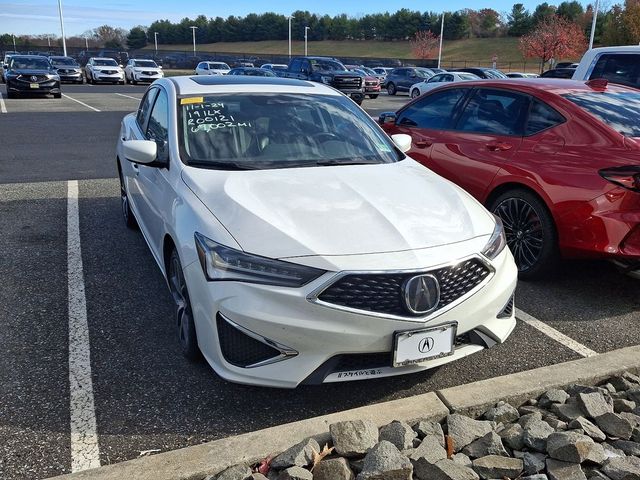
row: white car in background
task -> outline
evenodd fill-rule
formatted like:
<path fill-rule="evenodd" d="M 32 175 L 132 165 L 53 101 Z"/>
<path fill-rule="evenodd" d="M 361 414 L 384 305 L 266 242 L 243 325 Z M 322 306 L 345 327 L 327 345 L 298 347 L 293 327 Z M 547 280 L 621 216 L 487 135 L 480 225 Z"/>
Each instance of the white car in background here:
<path fill-rule="evenodd" d="M 508 78 L 537 78 L 540 76 L 537 74 L 533 73 L 513 72 L 509 72 L 505 74 Z"/>
<path fill-rule="evenodd" d="M 204 61 L 199 63 L 196 67 L 195 72 L 196 75 L 227 75 L 231 69 L 229 65 L 223 62 L 212 62 Z"/>
<path fill-rule="evenodd" d="M 168 284 L 175 306 L 173 319 L 165 324 L 176 331 L 181 350 L 189 360 L 203 356 L 220 376 L 232 382 L 290 388 L 305 383 L 337 382 L 413 373 L 441 365 L 504 342 L 515 327 L 513 296 L 516 286 L 517 270 L 500 221 L 463 190 L 425 168 L 404 154 L 412 145 L 409 135 L 387 136 L 368 114 L 338 91 L 321 84 L 275 77 L 166 77 L 149 86 L 137 112 L 124 117 L 116 146 L 122 210 L 127 227 L 139 227 Z"/>
<path fill-rule="evenodd" d="M 595 48 L 586 52 L 577 67 L 573 75 L 573 80 L 578 80 L 583 81 L 602 78 L 614 83 L 630 86 L 636 88 L 640 88 L 640 46 L 636 45 L 629 46 L 619 46 Z"/>
<path fill-rule="evenodd" d="M 107 82 L 116 84 L 117 83 L 124 84 L 125 82 L 123 68 L 114 59 L 106 57 L 91 57 L 85 67 L 85 76 L 87 83 Z"/>
<path fill-rule="evenodd" d="M 146 82 L 150 83 L 164 76 L 162 69 L 162 67 L 158 66 L 154 60 L 146 59 L 130 59 L 124 69 L 125 77 L 125 82 L 135 84 L 139 82 Z"/>
<path fill-rule="evenodd" d="M 411 98 L 416 98 L 430 90 L 446 83 L 467 81 L 476 80 L 480 80 L 480 77 L 474 74 L 465 72 L 443 72 L 435 75 L 421 82 L 412 85 L 409 90 Z"/>

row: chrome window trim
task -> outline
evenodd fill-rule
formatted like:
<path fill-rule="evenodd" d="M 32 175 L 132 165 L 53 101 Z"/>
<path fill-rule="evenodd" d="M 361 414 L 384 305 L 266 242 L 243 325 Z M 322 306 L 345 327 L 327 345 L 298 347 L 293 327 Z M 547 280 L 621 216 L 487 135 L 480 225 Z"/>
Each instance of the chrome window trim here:
<path fill-rule="evenodd" d="M 231 320 L 219 311 L 218 313 L 221 318 L 231 326 L 239 330 L 244 334 L 279 351 L 280 355 L 243 367 L 238 367 L 237 365 L 229 364 L 234 367 L 247 369 L 261 367 L 275 363 L 297 356 L 299 352 L 291 348 L 269 339 L 242 326 Z M 220 356 L 224 359 L 224 355 Z"/>
<path fill-rule="evenodd" d="M 417 269 L 395 270 L 347 270 L 338 272 L 306 296 L 307 300 L 311 303 L 325 307 L 356 314 L 393 320 L 408 321 L 416 323 L 424 323 L 432 320 L 444 314 L 475 295 L 491 281 L 495 275 L 496 270 L 491 262 L 484 256 L 480 254 L 474 254 L 448 262 L 425 268 Z M 343 306 L 323 301 L 318 298 L 325 290 L 342 278 L 349 275 L 403 274 L 431 274 L 433 271 L 448 267 L 452 267 L 472 259 L 476 259 L 489 269 L 489 273 L 485 279 L 470 291 L 444 307 L 429 313 L 421 317 L 392 315 Z"/>

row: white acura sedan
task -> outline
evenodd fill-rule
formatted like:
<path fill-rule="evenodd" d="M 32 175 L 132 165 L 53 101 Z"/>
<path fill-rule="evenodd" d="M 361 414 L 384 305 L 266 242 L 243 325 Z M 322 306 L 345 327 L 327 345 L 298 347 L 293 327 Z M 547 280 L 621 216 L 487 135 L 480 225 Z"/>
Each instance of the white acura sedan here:
<path fill-rule="evenodd" d="M 128 227 L 139 226 L 167 282 L 175 304 L 174 324 L 182 351 L 191 360 L 203 356 L 220 376 L 232 382 L 291 388 L 304 383 L 336 382 L 405 374 L 432 368 L 504 342 L 515 326 L 513 298 L 518 270 L 506 245 L 501 223 L 467 193 L 404 155 L 411 138 L 403 134 L 390 139 L 360 107 L 336 90 L 317 83 L 273 77 L 221 76 L 195 76 L 158 79 L 147 91 L 137 112 L 123 118 L 117 149 L 123 215 Z"/>
<path fill-rule="evenodd" d="M 472 73 L 464 72 L 443 72 L 435 75 L 423 81 L 413 84 L 410 88 L 410 94 L 411 98 L 416 98 L 425 93 L 433 89 L 446 83 L 466 81 L 481 80 L 478 76 Z"/>

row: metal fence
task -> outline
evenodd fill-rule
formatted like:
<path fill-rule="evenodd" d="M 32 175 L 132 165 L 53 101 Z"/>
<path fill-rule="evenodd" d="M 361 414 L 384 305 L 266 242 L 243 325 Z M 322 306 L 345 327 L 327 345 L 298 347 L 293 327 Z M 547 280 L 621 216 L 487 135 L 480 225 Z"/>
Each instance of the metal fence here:
<path fill-rule="evenodd" d="M 67 47 L 67 54 L 75 58 L 83 66 L 90 57 L 97 56 L 111 57 L 123 64 L 127 62 L 129 58 L 144 58 L 153 59 L 165 68 L 192 70 L 201 61 L 219 61 L 227 63 L 232 66 L 248 62 L 252 63 L 257 66 L 267 63 L 275 63 L 286 64 L 290 61 L 288 55 L 241 52 L 200 52 L 173 50 L 138 50 L 120 51 L 112 49 L 88 49 L 73 47 Z M 437 59 L 429 59 L 425 60 L 417 59 L 376 57 L 337 56 L 343 63 L 376 67 L 380 66 L 389 67 L 411 66 L 432 67 L 437 67 Z M 495 67 L 506 72 L 516 71 L 529 72 L 540 72 L 540 62 L 497 62 Z M 470 60 L 448 60 L 441 63 L 442 68 L 487 67 L 494 67 L 492 61 Z M 30 46 L 29 50 L 21 51 L 21 53 L 52 55 L 62 55 L 63 51 L 61 47 L 49 48 L 45 46 Z M 4 57 L 5 51 L 13 51 L 13 45 L 0 44 L 0 52 Z"/>

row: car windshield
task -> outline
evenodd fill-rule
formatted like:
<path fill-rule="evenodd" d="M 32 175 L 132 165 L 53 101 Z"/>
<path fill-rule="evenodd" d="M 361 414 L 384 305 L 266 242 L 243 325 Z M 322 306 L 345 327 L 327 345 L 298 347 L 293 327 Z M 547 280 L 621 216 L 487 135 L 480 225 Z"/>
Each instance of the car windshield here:
<path fill-rule="evenodd" d="M 75 66 L 77 65 L 77 63 L 74 59 L 70 58 L 62 57 L 53 57 L 55 58 L 51 58 L 51 62 L 56 65 L 60 65 Z"/>
<path fill-rule="evenodd" d="M 310 59 L 310 62 L 314 68 L 314 69 L 324 71 L 342 71 L 347 70 L 343 64 L 339 62 L 330 60 L 326 60 Z"/>
<path fill-rule="evenodd" d="M 640 137 L 640 92 L 624 91 L 626 92 L 599 92 L 577 93 L 564 94 L 563 97 L 571 101 L 623 135 L 629 137 Z"/>
<path fill-rule="evenodd" d="M 508 78 L 506 75 L 499 71 L 494 69 L 488 69 L 483 71 L 488 78 L 495 79 L 501 79 Z"/>
<path fill-rule="evenodd" d="M 209 63 L 209 68 L 212 69 L 226 70 L 230 70 L 230 67 L 225 63 Z"/>
<path fill-rule="evenodd" d="M 217 169 L 263 169 L 305 167 L 324 165 L 372 164 L 393 163 L 404 157 L 367 114 L 360 110 L 354 102 L 345 96 L 328 95 L 274 94 L 221 94 L 214 96 L 181 98 L 180 138 L 183 161 L 190 166 Z"/>
<path fill-rule="evenodd" d="M 477 76 L 477 75 L 469 73 L 459 73 L 458 76 L 461 80 L 478 80 L 481 78 Z"/>
<path fill-rule="evenodd" d="M 115 60 L 111 59 L 94 59 L 94 64 L 98 66 L 118 66 L 118 64 Z"/>
<path fill-rule="evenodd" d="M 11 68 L 16 69 L 25 69 L 46 70 L 50 69 L 50 64 L 48 60 L 44 58 L 15 57 L 11 57 Z"/>
<path fill-rule="evenodd" d="M 430 78 L 434 75 L 433 74 L 430 70 L 416 69 L 415 72 L 416 72 L 416 76 L 422 78 Z"/>
<path fill-rule="evenodd" d="M 152 60 L 135 60 L 134 62 L 134 66 L 137 67 L 157 68 L 157 64 Z"/>

